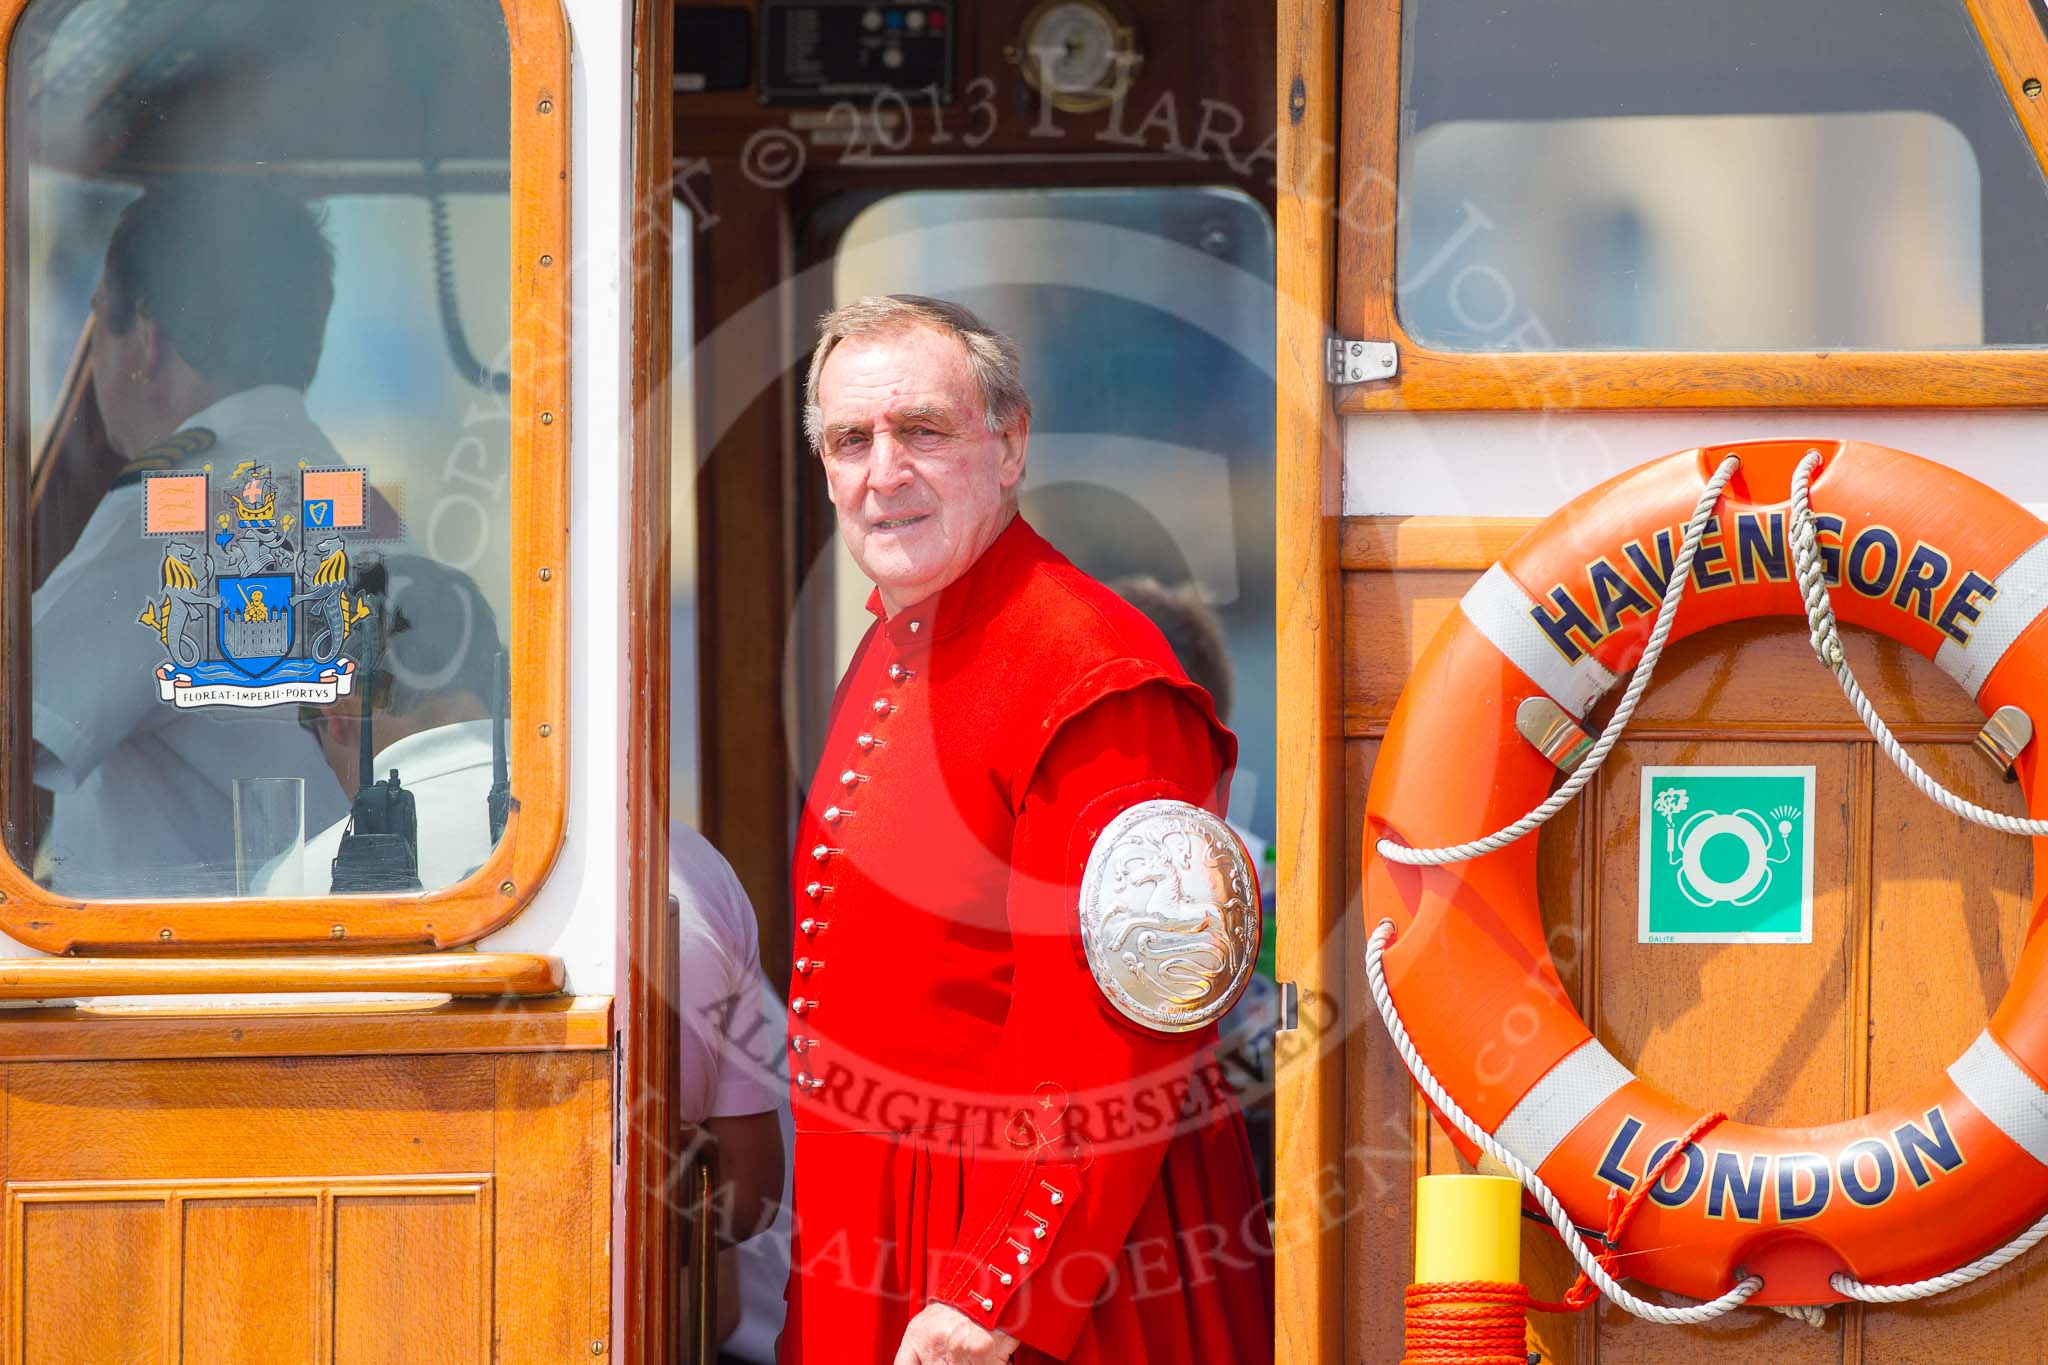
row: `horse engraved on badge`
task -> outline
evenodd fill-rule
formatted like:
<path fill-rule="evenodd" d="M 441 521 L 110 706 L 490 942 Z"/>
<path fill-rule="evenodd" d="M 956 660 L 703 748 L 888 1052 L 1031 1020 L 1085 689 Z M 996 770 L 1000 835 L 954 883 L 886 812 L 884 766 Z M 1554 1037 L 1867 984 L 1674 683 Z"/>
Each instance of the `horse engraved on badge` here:
<path fill-rule="evenodd" d="M 158 634 L 167 658 L 155 670 L 160 699 L 182 708 L 205 706 L 259 707 L 286 704 L 326 704 L 351 693 L 356 665 L 342 653 L 349 633 L 369 614 L 369 605 L 351 592 L 348 542 L 335 531 L 363 528 L 368 486 L 363 469 L 299 469 L 299 514 L 279 509 L 279 482 L 268 464 L 244 460 L 231 471 L 215 502 L 212 464 L 144 473 L 142 535 L 168 541 L 160 567 L 160 584 L 136 622 Z M 295 543 L 292 532 L 302 519 L 324 533 L 310 552 Z"/>
<path fill-rule="evenodd" d="M 1086 862 L 1078 909 L 1085 953 L 1099 989 L 1122 1014 L 1151 1029 L 1184 1033 L 1201 1027 L 1226 1013 L 1246 987 L 1260 948 L 1260 901 L 1249 855 L 1228 825 L 1214 814 L 1186 802 L 1153 799 L 1119 813 L 1096 840 Z"/>

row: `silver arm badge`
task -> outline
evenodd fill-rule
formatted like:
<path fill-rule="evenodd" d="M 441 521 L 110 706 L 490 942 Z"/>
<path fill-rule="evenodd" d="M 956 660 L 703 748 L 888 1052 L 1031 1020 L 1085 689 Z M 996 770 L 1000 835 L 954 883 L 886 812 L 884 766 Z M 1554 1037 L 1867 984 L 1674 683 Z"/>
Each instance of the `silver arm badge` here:
<path fill-rule="evenodd" d="M 1113 819 L 1094 843 L 1085 865 L 1078 915 L 1086 957 L 1100 990 L 1121 1013 L 1147 1028 L 1172 1033 L 1196 1030 L 1226 1014 L 1248 984 L 1260 947 L 1261 913 L 1256 879 L 1245 847 L 1222 818 L 1184 801 L 1161 799 L 1135 804 Z"/>

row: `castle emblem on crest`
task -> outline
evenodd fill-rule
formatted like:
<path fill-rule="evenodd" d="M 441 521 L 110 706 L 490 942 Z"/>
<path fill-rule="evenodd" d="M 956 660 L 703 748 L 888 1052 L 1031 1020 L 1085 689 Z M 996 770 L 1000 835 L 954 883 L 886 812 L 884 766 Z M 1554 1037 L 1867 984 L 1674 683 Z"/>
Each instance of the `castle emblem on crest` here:
<path fill-rule="evenodd" d="M 356 665 L 342 654 L 345 641 L 370 609 L 350 588 L 348 545 L 341 532 L 364 528 L 368 496 L 366 472 L 358 468 L 298 470 L 298 512 L 279 509 L 279 481 L 266 463 L 241 462 L 216 494 L 212 467 L 147 473 L 143 479 L 143 536 L 165 541 L 160 585 L 137 620 L 161 639 L 167 656 L 155 671 L 160 698 L 181 708 L 205 706 L 259 707 L 291 703 L 329 704 L 352 691 Z"/>

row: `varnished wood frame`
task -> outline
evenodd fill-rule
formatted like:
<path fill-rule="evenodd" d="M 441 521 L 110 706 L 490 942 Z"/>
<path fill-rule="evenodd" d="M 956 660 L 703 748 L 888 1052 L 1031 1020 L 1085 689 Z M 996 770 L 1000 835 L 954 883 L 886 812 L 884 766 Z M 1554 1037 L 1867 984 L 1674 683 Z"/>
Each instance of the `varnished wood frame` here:
<path fill-rule="evenodd" d="M 231 994 L 241 992 L 314 992 L 394 991 L 440 993 L 455 996 L 539 996 L 560 992 L 565 981 L 561 960 L 544 955 L 483 953 L 376 955 L 328 953 L 321 956 L 141 959 L 132 956 L 108 958 L 51 957 L 0 959 L 0 1000 L 41 1000 L 132 995 Z"/>
<path fill-rule="evenodd" d="M 682 1251 L 679 1207 L 685 1163 L 676 1101 L 679 1087 L 677 929 L 667 895 L 670 745 L 670 541 L 673 195 L 672 178 L 674 5 L 665 0 L 635 0 L 633 23 L 631 314 L 630 587 L 625 702 L 634 724 L 627 726 L 625 840 L 618 971 L 623 1045 L 616 1063 L 620 1093 L 614 1149 L 622 1212 L 616 1258 L 620 1276 L 621 1331 L 614 1354 L 627 1365 L 668 1365 L 681 1358 L 679 1284 L 674 1268 Z"/>
<path fill-rule="evenodd" d="M 1276 695 L 1278 798 L 1277 978 L 1296 987 L 1303 1019 L 1341 1018 L 1342 964 L 1348 894 L 1342 884 L 1342 655 L 1338 541 L 1342 464 L 1339 423 L 1326 394 L 1323 357 L 1335 281 L 1336 226 L 1327 209 L 1337 176 L 1329 155 L 1339 123 L 1338 0 L 1278 0 L 1278 190 L 1276 202 L 1276 663 L 1281 684 Z M 1342 1358 L 1345 1273 L 1341 1216 L 1348 1199 L 1342 1150 L 1345 1097 L 1343 1051 L 1336 1040 L 1296 1027 L 1276 1040 L 1276 1352 L 1291 1365 L 1337 1365 Z"/>
<path fill-rule="evenodd" d="M 458 1000 L 412 1008 L 386 1001 L 350 1005 L 297 1001 L 287 1006 L 228 1006 L 131 1008 L 119 1011 L 78 1007 L 22 1008 L 0 1011 L 0 1063 L 46 1062 L 509 1053 L 609 1050 L 613 1003 L 605 997 L 554 996 L 536 1000 Z"/>
<path fill-rule="evenodd" d="M 34 883 L 9 857 L 0 857 L 0 930 L 44 952 L 188 950 L 224 946 L 443 948 L 475 940 L 513 918 L 543 880 L 560 849 L 567 784 L 567 583 L 571 224 L 569 35 L 560 0 L 502 0 L 510 50 L 511 378 L 511 618 L 507 631 L 512 661 L 510 763 L 517 777 L 515 800 L 503 837 L 481 868 L 457 886 L 419 895 L 323 899 L 253 899 L 228 902 L 66 899 Z M 13 580 L 27 569 L 20 556 L 0 555 L 0 602 L 21 599 Z M 0 0 L 0 54 L 5 52 L 29 0 Z M 18 480 L 0 480 L 0 526 L 17 526 L 20 512 L 4 489 Z M 0 220 L 0 290 L 6 282 L 7 233 L 18 225 L 11 208 Z M 15 762 L 27 747 L 27 729 L 15 725 Z M 6 151 L 4 96 L 0 96 L 0 158 Z M 21 472 L 23 451 L 7 452 L 10 472 Z"/>
<path fill-rule="evenodd" d="M 2048 404 L 2048 349 L 1798 352 L 1453 352 L 1424 347 L 1405 332 L 1398 316 L 1394 289 L 1402 68 L 1401 0 L 1353 0 L 1344 14 L 1345 85 L 1337 190 L 1318 201 L 1326 215 L 1338 204 L 1351 224 L 1339 232 L 1337 330 L 1347 337 L 1394 341 L 1401 355 L 1396 379 L 1341 389 L 1337 407 L 1346 414 L 1399 409 L 1482 410 L 1577 408 L 1781 408 L 2022 407 Z M 2022 86 L 2029 77 L 2048 80 L 2048 40 L 2025 0 L 1964 0 L 2017 116 L 2044 168 L 2048 161 L 2048 97 L 2027 97 Z"/>

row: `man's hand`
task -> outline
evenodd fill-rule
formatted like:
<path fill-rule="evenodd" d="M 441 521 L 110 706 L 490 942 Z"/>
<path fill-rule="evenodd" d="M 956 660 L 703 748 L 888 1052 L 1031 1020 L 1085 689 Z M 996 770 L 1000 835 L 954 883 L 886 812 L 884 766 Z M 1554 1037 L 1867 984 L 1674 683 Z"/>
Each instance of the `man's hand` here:
<path fill-rule="evenodd" d="M 1018 1341 L 1003 1332 L 986 1330 L 948 1304 L 934 1303 L 927 1305 L 908 1325 L 892 1365 L 1004 1365 L 1017 1349 Z"/>

